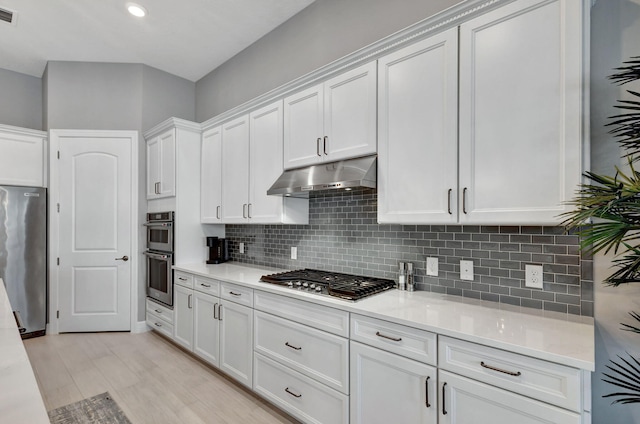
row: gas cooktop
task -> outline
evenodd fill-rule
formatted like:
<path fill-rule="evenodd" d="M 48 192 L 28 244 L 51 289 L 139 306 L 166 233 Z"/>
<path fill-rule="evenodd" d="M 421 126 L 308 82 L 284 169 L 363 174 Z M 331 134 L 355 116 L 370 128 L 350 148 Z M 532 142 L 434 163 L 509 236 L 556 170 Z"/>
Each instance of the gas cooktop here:
<path fill-rule="evenodd" d="M 261 280 L 262 282 L 286 286 L 292 289 L 316 294 L 333 296 L 342 299 L 354 301 L 384 291 L 395 288 L 396 283 L 392 280 L 331 272 L 309 269 L 303 269 L 262 276 Z"/>

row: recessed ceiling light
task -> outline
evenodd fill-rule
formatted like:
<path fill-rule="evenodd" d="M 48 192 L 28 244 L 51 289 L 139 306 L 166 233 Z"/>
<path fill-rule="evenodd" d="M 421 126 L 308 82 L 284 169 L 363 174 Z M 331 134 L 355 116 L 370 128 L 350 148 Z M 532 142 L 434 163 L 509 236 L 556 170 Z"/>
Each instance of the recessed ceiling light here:
<path fill-rule="evenodd" d="M 142 6 L 138 4 L 134 3 L 127 3 L 126 6 L 129 13 L 137 17 L 143 17 L 147 15 L 147 9 Z"/>

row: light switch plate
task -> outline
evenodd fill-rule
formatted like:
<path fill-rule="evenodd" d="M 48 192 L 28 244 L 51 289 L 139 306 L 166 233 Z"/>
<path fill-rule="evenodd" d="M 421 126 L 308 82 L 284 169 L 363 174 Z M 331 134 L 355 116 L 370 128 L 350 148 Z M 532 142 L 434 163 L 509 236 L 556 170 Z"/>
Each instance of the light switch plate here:
<path fill-rule="evenodd" d="M 438 276 L 438 258 L 436 257 L 427 257 L 426 260 L 426 274 L 429 276 Z"/>
<path fill-rule="evenodd" d="M 239 252 L 240 254 L 244 254 L 245 252 L 244 244 L 245 243 L 241 242 L 239 244 Z"/>
<path fill-rule="evenodd" d="M 474 278 L 473 265 L 473 261 L 461 260 L 460 263 L 460 278 L 463 280 L 468 280 L 472 281 Z"/>
<path fill-rule="evenodd" d="M 525 285 L 526 287 L 542 289 L 543 287 L 543 266 L 541 265 L 525 264 Z"/>
<path fill-rule="evenodd" d="M 296 260 L 297 260 L 297 247 L 292 246 L 291 249 L 291 259 Z"/>

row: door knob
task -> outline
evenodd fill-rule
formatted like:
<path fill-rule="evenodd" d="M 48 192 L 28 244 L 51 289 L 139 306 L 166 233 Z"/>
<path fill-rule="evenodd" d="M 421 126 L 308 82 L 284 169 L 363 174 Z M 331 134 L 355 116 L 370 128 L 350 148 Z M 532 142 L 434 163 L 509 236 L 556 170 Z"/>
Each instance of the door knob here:
<path fill-rule="evenodd" d="M 125 255 L 126 256 L 124 256 L 120 258 L 116 258 L 115 260 L 120 260 L 125 261 L 125 262 L 129 260 L 129 257 Z"/>

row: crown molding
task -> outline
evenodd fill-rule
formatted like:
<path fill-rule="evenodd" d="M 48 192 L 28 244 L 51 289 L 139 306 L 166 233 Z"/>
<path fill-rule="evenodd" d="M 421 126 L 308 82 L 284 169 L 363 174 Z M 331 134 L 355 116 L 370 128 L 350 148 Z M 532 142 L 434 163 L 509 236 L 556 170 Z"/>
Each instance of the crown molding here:
<path fill-rule="evenodd" d="M 145 131 L 143 135 L 145 139 L 148 139 L 158 135 L 172 128 L 181 129 L 189 131 L 201 133 L 202 129 L 201 124 L 194 122 L 178 118 L 171 117 L 153 127 L 149 130 Z"/>
<path fill-rule="evenodd" d="M 38 137 L 47 139 L 48 135 L 49 134 L 45 131 L 36 130 L 20 127 L 8 125 L 0 124 L 0 132 L 7 133 L 14 135 L 21 135 Z"/>

